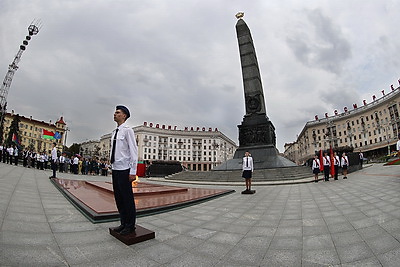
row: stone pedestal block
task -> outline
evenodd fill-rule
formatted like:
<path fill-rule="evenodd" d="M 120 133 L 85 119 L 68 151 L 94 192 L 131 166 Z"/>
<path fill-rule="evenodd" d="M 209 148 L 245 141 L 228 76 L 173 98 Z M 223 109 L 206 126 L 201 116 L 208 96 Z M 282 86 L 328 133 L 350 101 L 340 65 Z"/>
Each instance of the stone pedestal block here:
<path fill-rule="evenodd" d="M 155 232 L 152 231 L 138 225 L 136 225 L 136 228 L 134 232 L 128 235 L 122 235 L 119 233 L 110 228 L 109 229 L 109 233 L 116 238 L 128 246 L 133 244 L 138 243 L 155 238 Z"/>

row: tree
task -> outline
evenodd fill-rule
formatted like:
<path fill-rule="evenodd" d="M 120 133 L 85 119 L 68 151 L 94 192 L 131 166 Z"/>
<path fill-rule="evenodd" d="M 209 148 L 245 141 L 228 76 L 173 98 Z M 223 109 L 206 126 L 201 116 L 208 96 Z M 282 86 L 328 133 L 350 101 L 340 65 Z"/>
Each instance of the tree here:
<path fill-rule="evenodd" d="M 79 154 L 80 152 L 80 144 L 74 143 L 68 148 L 67 147 L 67 151 L 71 153 L 71 155 Z"/>
<path fill-rule="evenodd" d="M 18 114 L 14 116 L 10 126 L 8 136 L 6 142 L 7 145 L 12 145 L 13 141 L 13 135 L 15 134 L 18 139 L 20 140 L 19 129 L 19 127 L 20 119 Z M 20 141 L 18 142 L 20 143 Z"/>

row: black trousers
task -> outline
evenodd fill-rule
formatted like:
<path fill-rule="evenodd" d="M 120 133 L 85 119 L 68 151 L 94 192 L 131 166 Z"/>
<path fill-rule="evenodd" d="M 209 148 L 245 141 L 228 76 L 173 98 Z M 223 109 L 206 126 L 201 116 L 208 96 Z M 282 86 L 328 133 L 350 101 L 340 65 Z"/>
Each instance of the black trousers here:
<path fill-rule="evenodd" d="M 53 172 L 53 173 L 52 177 L 56 177 L 57 164 L 52 160 L 51 163 L 51 168 Z"/>
<path fill-rule="evenodd" d="M 127 227 L 134 227 L 136 223 L 136 209 L 135 205 L 133 192 L 132 188 L 132 184 L 129 180 L 129 175 L 130 169 L 125 170 L 112 170 L 112 176 L 114 195 L 117 208 L 120 214 L 120 218 L 121 224 Z"/>
<path fill-rule="evenodd" d="M 337 180 L 338 180 L 338 174 L 339 166 L 338 165 L 334 165 L 334 172 L 335 170 L 334 179 Z"/>
<path fill-rule="evenodd" d="M 325 181 L 329 181 L 330 166 L 328 165 L 324 165 L 324 175 Z"/>

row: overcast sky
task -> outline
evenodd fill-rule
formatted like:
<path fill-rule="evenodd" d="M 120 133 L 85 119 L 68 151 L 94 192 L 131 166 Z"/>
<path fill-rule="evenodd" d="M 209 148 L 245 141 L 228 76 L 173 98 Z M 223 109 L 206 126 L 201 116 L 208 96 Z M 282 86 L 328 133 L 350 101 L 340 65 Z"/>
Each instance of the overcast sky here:
<path fill-rule="evenodd" d="M 63 115 L 69 129 L 67 145 L 98 138 L 114 129 L 113 114 L 116 104 L 123 104 L 129 107 L 133 115 L 127 122 L 132 126 L 142 125 L 144 121 L 175 126 L 183 130 L 185 126 L 217 128 L 238 144 L 238 128 L 245 113 L 243 85 L 235 25 L 237 21 L 235 14 L 242 10 L 245 14 L 244 19 L 251 30 L 262 78 L 268 116 L 276 128 L 277 147 L 282 153 L 284 144 L 295 141 L 307 121 L 313 120 L 316 114 L 323 118 L 325 111 L 332 115 L 335 109 L 342 111 L 344 106 L 361 105 L 363 100 L 372 101 L 372 95 L 381 96 L 381 90 L 389 91 L 392 83 L 397 89 L 400 76 L 399 49 L 400 1 L 394 0 L 304 0 L 254 0 L 250 1 L 228 0 L 148 0 L 144 1 L 130 0 L 0 0 L 0 79 L 4 78 L 11 63 L 27 33 L 27 28 L 34 19 L 40 19 L 42 24 L 39 34 L 33 37 L 23 55 L 8 95 L 8 109 L 27 117 L 53 122 Z"/>

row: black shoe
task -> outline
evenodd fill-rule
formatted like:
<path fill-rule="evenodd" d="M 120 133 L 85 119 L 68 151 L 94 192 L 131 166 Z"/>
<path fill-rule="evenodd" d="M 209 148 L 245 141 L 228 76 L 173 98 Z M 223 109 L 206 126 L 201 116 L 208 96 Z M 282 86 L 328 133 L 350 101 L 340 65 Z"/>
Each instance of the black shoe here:
<path fill-rule="evenodd" d="M 346 175 L 344 178 L 343 176 L 343 179 L 347 179 Z"/>
<path fill-rule="evenodd" d="M 119 233 L 122 235 L 128 235 L 134 232 L 135 232 L 136 227 L 124 227 L 122 231 Z"/>
<path fill-rule="evenodd" d="M 125 227 L 125 226 L 121 224 L 120 226 L 112 228 L 111 229 L 116 232 L 120 233 Z"/>
<path fill-rule="evenodd" d="M 54 178 L 55 178 L 57 177 L 51 176 L 50 175 L 49 179 Z"/>

